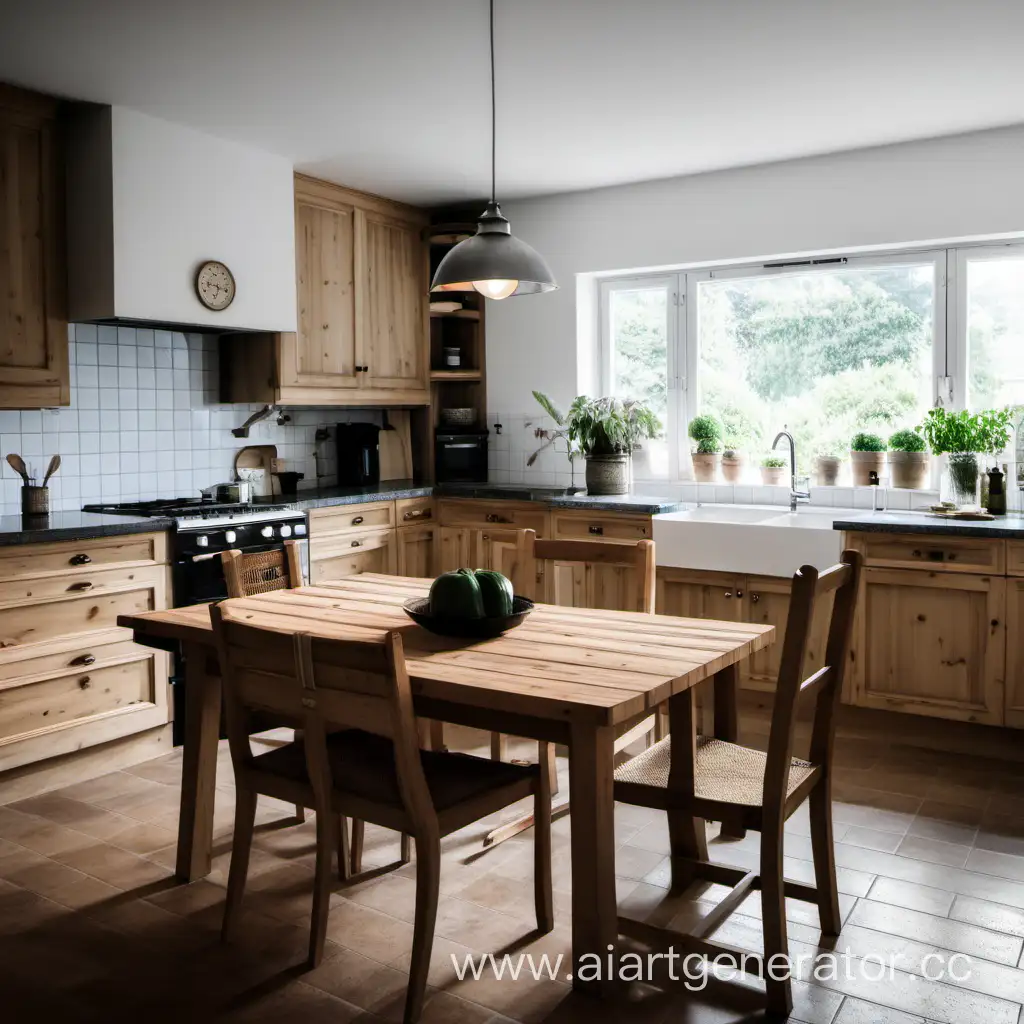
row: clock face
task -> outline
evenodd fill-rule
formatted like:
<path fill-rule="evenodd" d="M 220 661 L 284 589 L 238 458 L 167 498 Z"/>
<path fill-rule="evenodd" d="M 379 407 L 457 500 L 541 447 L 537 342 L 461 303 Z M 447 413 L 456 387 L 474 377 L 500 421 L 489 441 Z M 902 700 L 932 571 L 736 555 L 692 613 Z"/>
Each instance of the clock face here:
<path fill-rule="evenodd" d="M 195 286 L 198 298 L 208 308 L 215 311 L 226 309 L 234 299 L 236 287 L 234 278 L 227 266 L 219 261 L 207 261 L 200 266 L 196 276 Z"/>

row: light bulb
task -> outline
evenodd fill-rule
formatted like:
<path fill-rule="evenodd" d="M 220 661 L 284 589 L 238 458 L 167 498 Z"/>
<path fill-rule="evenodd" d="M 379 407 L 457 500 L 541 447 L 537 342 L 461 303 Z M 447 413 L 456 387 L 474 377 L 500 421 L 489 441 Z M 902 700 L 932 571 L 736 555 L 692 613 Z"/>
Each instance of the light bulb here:
<path fill-rule="evenodd" d="M 519 280 L 499 279 L 472 281 L 473 287 L 487 298 L 498 300 L 506 298 L 513 294 L 519 284 Z"/>

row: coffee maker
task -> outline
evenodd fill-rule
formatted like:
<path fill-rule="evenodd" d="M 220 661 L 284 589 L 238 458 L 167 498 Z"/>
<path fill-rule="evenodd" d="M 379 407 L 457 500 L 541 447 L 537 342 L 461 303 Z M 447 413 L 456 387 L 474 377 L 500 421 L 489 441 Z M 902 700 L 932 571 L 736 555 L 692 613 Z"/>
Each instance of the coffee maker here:
<path fill-rule="evenodd" d="M 338 424 L 336 428 L 337 464 L 338 485 L 349 486 L 378 485 L 380 478 L 379 436 L 381 427 L 375 424 L 363 422 Z"/>

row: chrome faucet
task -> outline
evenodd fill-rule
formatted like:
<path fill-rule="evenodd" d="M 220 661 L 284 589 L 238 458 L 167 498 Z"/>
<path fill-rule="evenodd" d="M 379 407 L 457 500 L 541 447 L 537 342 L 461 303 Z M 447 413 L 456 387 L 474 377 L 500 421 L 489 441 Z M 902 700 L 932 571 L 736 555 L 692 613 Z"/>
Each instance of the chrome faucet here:
<path fill-rule="evenodd" d="M 787 438 L 789 445 L 789 451 L 791 474 L 790 512 L 796 512 L 798 503 L 806 503 L 810 501 L 810 495 L 808 491 L 798 490 L 797 485 L 797 468 L 795 450 L 795 442 L 791 433 L 784 429 L 777 434 L 771 447 L 774 452 L 781 438 Z"/>

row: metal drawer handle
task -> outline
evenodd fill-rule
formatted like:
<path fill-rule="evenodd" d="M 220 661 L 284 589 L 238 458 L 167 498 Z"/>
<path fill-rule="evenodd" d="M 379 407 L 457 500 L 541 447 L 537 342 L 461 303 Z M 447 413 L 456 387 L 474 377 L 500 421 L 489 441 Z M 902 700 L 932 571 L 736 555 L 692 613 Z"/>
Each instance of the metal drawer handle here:
<path fill-rule="evenodd" d="M 734 596 L 732 592 L 730 591 L 726 591 L 723 596 L 728 599 L 730 599 Z"/>
<path fill-rule="evenodd" d="M 361 525 L 364 521 L 364 516 L 357 516 L 352 519 L 351 525 Z"/>
<path fill-rule="evenodd" d="M 591 525 L 589 528 L 589 533 L 593 535 L 603 535 L 603 526 L 599 526 Z"/>
<path fill-rule="evenodd" d="M 362 541 L 357 540 L 353 540 L 351 543 L 351 547 L 360 547 L 362 546 L 364 542 Z"/>
<path fill-rule="evenodd" d="M 77 566 L 91 563 L 93 559 L 87 554 L 81 553 L 73 556 L 69 559 L 69 564 Z"/>
<path fill-rule="evenodd" d="M 760 594 L 754 592 L 751 596 L 751 603 L 758 603 L 760 599 Z"/>
<path fill-rule="evenodd" d="M 92 589 L 94 585 L 92 582 L 86 581 L 77 582 L 67 587 L 68 591 L 86 591 Z"/>
<path fill-rule="evenodd" d="M 511 524 L 512 520 L 495 513 L 487 514 L 485 518 L 487 522 L 494 523 Z"/>
<path fill-rule="evenodd" d="M 95 663 L 96 659 L 94 655 L 90 653 L 87 653 L 76 657 L 69 662 L 69 667 L 74 666 L 87 666 Z"/>
<path fill-rule="evenodd" d="M 406 511 L 403 516 L 403 519 L 408 520 L 423 517 L 428 519 L 431 515 L 431 509 L 421 509 L 419 510 Z"/>
<path fill-rule="evenodd" d="M 91 681 L 91 677 L 87 675 L 82 677 L 78 680 L 78 684 L 80 689 L 84 690 L 90 687 Z"/>
<path fill-rule="evenodd" d="M 743 596 L 743 592 L 741 589 L 737 589 L 735 593 L 735 595 L 737 599 L 741 599 Z"/>

